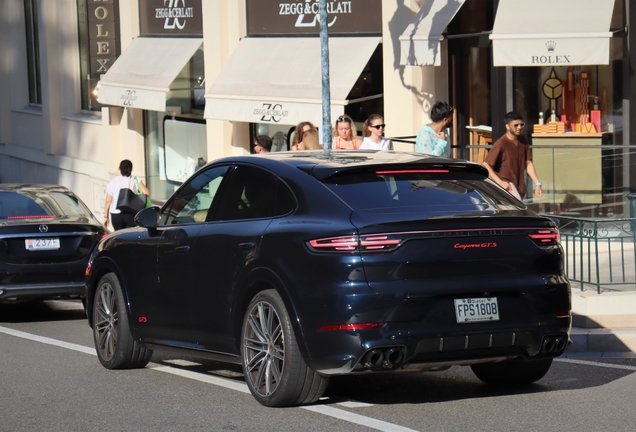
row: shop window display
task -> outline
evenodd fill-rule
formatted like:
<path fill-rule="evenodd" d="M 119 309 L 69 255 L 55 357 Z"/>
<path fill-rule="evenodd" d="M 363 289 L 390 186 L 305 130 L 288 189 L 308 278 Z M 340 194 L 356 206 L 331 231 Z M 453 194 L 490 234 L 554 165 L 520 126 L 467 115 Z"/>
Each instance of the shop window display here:
<path fill-rule="evenodd" d="M 622 59 L 611 60 L 609 65 L 531 67 L 513 68 L 513 109 L 521 114 L 528 125 L 526 132 L 529 141 L 532 145 L 537 172 L 544 183 L 544 196 L 540 198 L 529 196 L 524 197 L 541 212 L 580 216 L 615 216 L 623 213 L 623 150 L 619 147 L 623 145 L 622 90 Z M 620 38 L 613 38 L 611 45 L 621 44 Z"/>
<path fill-rule="evenodd" d="M 146 159 L 147 184 L 152 192 L 152 200 L 156 203 L 163 203 L 187 178 L 208 161 L 206 125 L 203 115 L 205 104 L 204 94 L 205 90 L 203 51 L 202 47 L 194 55 L 171 84 L 167 99 L 168 112 L 145 111 Z"/>

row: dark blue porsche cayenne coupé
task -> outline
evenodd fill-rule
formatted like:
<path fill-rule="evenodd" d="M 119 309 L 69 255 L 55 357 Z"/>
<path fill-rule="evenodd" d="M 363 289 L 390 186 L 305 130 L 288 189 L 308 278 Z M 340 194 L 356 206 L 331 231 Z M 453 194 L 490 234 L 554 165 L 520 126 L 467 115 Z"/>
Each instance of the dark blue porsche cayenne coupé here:
<path fill-rule="evenodd" d="M 172 347 L 242 365 L 251 394 L 265 406 L 284 406 L 311 403 L 319 399 L 332 375 L 373 372 L 440 370 L 455 365 L 469 365 L 484 383 L 529 383 L 543 378 L 555 357 L 564 352 L 570 332 L 570 286 L 564 274 L 562 250 L 554 223 L 537 215 L 487 178 L 486 169 L 474 163 L 399 152 L 335 151 L 326 157 L 322 152 L 291 152 L 221 159 L 204 166 L 176 191 L 162 208 L 146 208 L 136 215 L 138 227 L 116 232 L 100 242 L 87 269 L 87 307 L 99 360 L 107 369 L 142 367 L 149 362 L 154 348 Z"/>

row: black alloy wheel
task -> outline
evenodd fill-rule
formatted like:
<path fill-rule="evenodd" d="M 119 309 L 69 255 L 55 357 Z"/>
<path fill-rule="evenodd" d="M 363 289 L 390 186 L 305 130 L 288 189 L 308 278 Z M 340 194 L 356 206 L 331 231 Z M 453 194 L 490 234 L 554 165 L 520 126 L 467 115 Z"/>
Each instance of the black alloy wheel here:
<path fill-rule="evenodd" d="M 108 369 L 140 368 L 146 366 L 152 357 L 152 350 L 140 346 L 134 341 L 130 330 L 129 321 L 122 291 L 118 278 L 111 272 L 101 278 L 97 287 L 93 304 L 93 333 L 95 346 L 98 358 L 102 365 Z"/>
<path fill-rule="evenodd" d="M 242 354 L 244 375 L 249 388 L 254 397 L 264 406 L 291 406 L 312 403 L 318 400 L 325 390 L 329 380 L 308 367 L 299 350 L 288 313 L 281 298 L 275 290 L 268 290 L 257 294 L 249 305 L 245 314 L 242 329 Z"/>

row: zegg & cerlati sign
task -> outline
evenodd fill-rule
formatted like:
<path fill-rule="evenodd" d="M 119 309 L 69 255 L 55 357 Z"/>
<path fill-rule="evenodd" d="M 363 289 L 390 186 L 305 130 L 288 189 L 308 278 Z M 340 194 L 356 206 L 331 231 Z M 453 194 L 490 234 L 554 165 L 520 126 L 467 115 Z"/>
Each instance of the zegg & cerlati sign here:
<path fill-rule="evenodd" d="M 202 5 L 201 0 L 140 0 L 139 4 L 140 24 L 140 32 L 141 36 L 203 36 Z"/>
<path fill-rule="evenodd" d="M 319 0 L 247 0 L 246 4 L 247 20 L 247 32 L 249 36 L 266 35 L 300 35 L 319 34 L 320 27 L 319 18 Z M 361 35 L 382 35 L 382 0 L 329 0 L 326 2 L 328 17 L 328 27 L 330 35 L 356 34 Z"/>

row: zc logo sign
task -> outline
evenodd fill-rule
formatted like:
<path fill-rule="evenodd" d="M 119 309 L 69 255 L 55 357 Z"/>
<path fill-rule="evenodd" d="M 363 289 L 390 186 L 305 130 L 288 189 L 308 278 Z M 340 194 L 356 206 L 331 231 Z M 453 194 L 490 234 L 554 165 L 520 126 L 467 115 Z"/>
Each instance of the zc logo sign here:
<path fill-rule="evenodd" d="M 155 18 L 165 18 L 164 29 L 173 29 L 177 28 L 181 30 L 185 27 L 187 18 L 192 18 L 194 15 L 194 9 L 191 7 L 186 7 L 185 0 L 164 0 L 164 7 L 166 3 L 169 3 L 167 7 L 155 9 Z"/>
<path fill-rule="evenodd" d="M 283 110 L 282 105 L 277 103 L 263 103 L 261 108 L 254 108 L 253 115 L 261 116 L 259 121 L 266 122 L 280 122 L 282 118 L 288 116 L 288 111 Z"/>
<path fill-rule="evenodd" d="M 124 94 L 121 95 L 121 99 L 123 100 L 123 106 L 130 106 L 132 107 L 135 102 L 136 102 L 138 98 L 135 90 L 126 90 Z"/>

